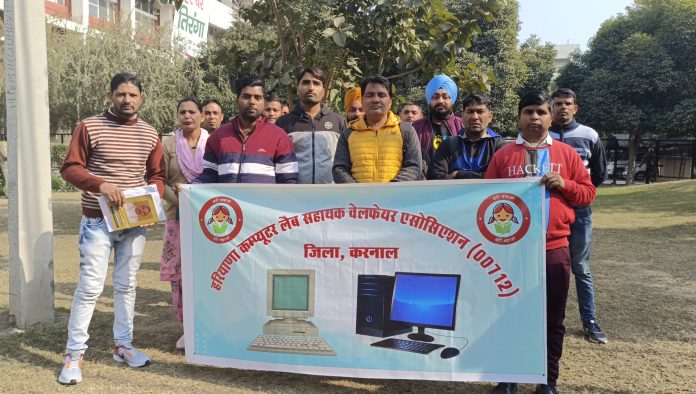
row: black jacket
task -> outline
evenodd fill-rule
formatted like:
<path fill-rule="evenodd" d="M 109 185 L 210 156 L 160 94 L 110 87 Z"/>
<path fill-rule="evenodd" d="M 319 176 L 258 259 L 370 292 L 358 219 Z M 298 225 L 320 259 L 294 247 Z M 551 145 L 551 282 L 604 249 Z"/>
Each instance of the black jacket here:
<path fill-rule="evenodd" d="M 462 128 L 458 136 L 451 137 L 441 143 L 434 155 L 431 166 L 428 172 L 427 179 L 479 179 L 483 178 L 494 153 L 506 144 L 502 137 L 490 130 L 487 130 L 488 135 L 475 141 L 470 141 Z M 450 173 L 457 171 L 454 177 Z"/>

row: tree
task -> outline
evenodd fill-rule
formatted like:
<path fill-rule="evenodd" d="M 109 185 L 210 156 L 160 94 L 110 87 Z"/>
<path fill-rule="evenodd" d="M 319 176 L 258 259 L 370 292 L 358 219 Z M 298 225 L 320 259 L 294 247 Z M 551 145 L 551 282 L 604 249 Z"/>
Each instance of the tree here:
<path fill-rule="evenodd" d="M 569 62 L 561 69 L 559 74 L 554 81 L 554 85 L 559 88 L 569 88 L 579 93 L 580 86 L 584 80 L 588 77 L 588 70 L 586 64 L 583 62 L 582 53 L 578 51 L 575 51 L 570 54 Z M 581 112 L 580 116 L 583 116 Z"/>
<path fill-rule="evenodd" d="M 638 0 L 634 6 L 627 8 L 626 13 L 605 22 L 592 40 L 586 53 L 576 58 L 562 71 L 559 79 L 578 92 L 582 119 L 593 127 L 603 130 L 629 133 L 628 181 L 632 183 L 636 153 L 640 139 L 647 135 L 696 135 L 696 124 L 689 121 L 696 119 L 696 82 L 693 78 L 693 66 L 696 62 L 696 0 Z"/>
<path fill-rule="evenodd" d="M 452 13 L 441 0 L 409 0 L 401 2 L 390 2 L 383 0 L 296 0 L 261 0 L 240 12 L 241 17 L 230 29 L 228 37 L 238 37 L 251 28 L 250 35 L 262 37 L 249 56 L 237 56 L 241 53 L 233 47 L 240 41 L 229 39 L 214 49 L 213 57 L 231 69 L 257 73 L 266 78 L 270 88 L 280 85 L 288 88 L 287 95 L 291 100 L 295 72 L 306 66 L 318 66 L 328 74 L 327 91 L 329 100 L 336 106 L 341 97 L 340 90 L 352 86 L 365 74 L 381 73 L 394 80 L 412 75 L 427 81 L 437 70 L 458 77 L 462 85 L 473 84 L 486 89 L 488 75 L 460 69 L 456 63 L 470 45 L 472 34 L 479 30 L 478 19 L 493 20 L 493 14 L 505 1 L 487 0 L 473 0 L 467 14 Z"/>
<path fill-rule="evenodd" d="M 459 63 L 464 68 L 475 66 L 478 72 L 490 75 L 490 89 L 476 88 L 463 89 L 462 94 L 479 92 L 488 93 L 493 104 L 494 124 L 503 132 L 511 132 L 517 129 L 517 106 L 519 99 L 517 92 L 524 82 L 524 65 L 517 44 L 517 39 L 519 28 L 519 3 L 515 0 L 501 3 L 491 22 L 484 19 L 477 20 L 482 30 L 472 37 L 473 45 L 465 55 L 460 58 Z M 473 5 L 466 1 L 456 0 L 449 0 L 450 7 L 457 7 L 460 13 L 466 14 Z"/>
<path fill-rule="evenodd" d="M 524 83 L 518 91 L 520 97 L 525 93 L 533 90 L 537 90 L 548 93 L 550 89 L 555 70 L 555 59 L 557 52 L 553 44 L 549 43 L 542 44 L 538 36 L 532 35 L 523 42 L 520 47 L 520 54 L 525 66 L 525 70 Z"/>
<path fill-rule="evenodd" d="M 292 91 L 290 87 L 295 81 L 295 73 L 303 67 L 311 65 L 322 68 L 328 75 L 327 93 L 331 91 L 333 85 L 344 81 L 345 77 L 353 75 L 357 66 L 340 44 L 344 46 L 346 37 L 351 34 L 352 27 L 345 23 L 345 18 L 336 17 L 334 2 L 327 0 L 303 0 L 293 1 L 266 0 L 255 2 L 251 7 L 240 9 L 240 17 L 210 50 L 215 63 L 225 65 L 228 69 L 236 71 L 230 76 L 234 78 L 242 74 L 257 74 L 263 77 L 270 91 L 279 86 L 288 88 L 283 95 L 287 97 L 292 105 Z M 327 31 L 331 27 L 337 30 L 333 32 Z"/>
<path fill-rule="evenodd" d="M 172 45 L 163 31 L 161 36 L 151 38 L 147 44 L 137 43 L 128 27 L 118 25 L 102 30 L 88 30 L 84 35 L 47 24 L 48 41 L 52 44 L 48 50 L 50 123 L 52 132 L 71 131 L 82 118 L 102 112 L 108 105 L 106 94 L 109 89 L 109 81 L 114 74 L 125 71 L 137 74 L 142 79 L 145 99 L 140 116 L 162 133 L 168 133 L 176 127 L 176 102 L 183 97 L 202 93 L 228 99 L 231 95 L 229 85 L 224 79 L 214 79 L 214 72 L 210 73 L 200 67 L 197 60 L 185 58 L 176 46 Z"/>

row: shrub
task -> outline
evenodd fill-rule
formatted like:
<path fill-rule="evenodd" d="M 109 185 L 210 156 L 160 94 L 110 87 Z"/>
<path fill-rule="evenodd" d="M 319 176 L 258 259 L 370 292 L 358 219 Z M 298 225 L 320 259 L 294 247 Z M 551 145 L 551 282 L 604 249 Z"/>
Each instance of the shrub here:
<path fill-rule="evenodd" d="M 51 144 L 50 150 L 51 154 L 51 168 L 60 168 L 63 162 L 67 151 L 68 145 L 66 144 Z"/>
<path fill-rule="evenodd" d="M 78 190 L 74 186 L 69 183 L 64 181 L 58 174 L 52 174 L 51 176 L 52 192 L 73 192 Z"/>
<path fill-rule="evenodd" d="M 65 183 L 61 177 L 57 175 L 52 175 L 51 177 L 52 191 L 61 191 Z"/>

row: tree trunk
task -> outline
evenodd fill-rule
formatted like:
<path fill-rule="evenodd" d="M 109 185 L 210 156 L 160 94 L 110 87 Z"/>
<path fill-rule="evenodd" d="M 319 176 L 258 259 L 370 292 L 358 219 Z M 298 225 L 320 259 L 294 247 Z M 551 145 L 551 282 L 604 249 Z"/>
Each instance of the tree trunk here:
<path fill-rule="evenodd" d="M 640 132 L 634 132 L 629 134 L 629 148 L 627 166 L 626 184 L 634 184 L 635 162 L 636 157 L 638 148 L 640 143 Z"/>
<path fill-rule="evenodd" d="M 292 111 L 294 107 L 293 98 L 293 91 L 292 86 L 289 85 L 285 88 L 287 88 L 287 92 L 288 106 L 290 110 L 291 111 Z"/>
<path fill-rule="evenodd" d="M 332 68 L 329 72 L 328 75 L 328 79 L 327 77 L 326 82 L 324 85 L 325 90 L 323 100 L 326 101 L 330 98 L 330 91 L 331 91 L 334 80 L 335 69 Z"/>
<path fill-rule="evenodd" d="M 382 75 L 384 66 L 383 67 L 384 59 L 384 55 L 385 51 L 382 51 L 380 54 L 378 62 L 378 68 L 377 73 L 378 75 Z"/>
<path fill-rule="evenodd" d="M 283 33 L 277 2 L 276 0 L 272 0 L 272 7 L 276 24 L 276 32 L 278 36 L 281 52 L 281 56 L 284 67 L 288 65 L 288 50 Z M 292 110 L 293 106 L 292 89 L 289 85 L 287 88 L 288 96 L 288 107 Z"/>

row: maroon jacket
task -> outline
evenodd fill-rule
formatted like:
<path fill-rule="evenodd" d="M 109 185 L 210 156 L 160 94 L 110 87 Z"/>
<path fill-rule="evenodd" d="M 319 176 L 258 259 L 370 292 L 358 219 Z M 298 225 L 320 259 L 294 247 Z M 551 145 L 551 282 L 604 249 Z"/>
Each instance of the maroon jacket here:
<path fill-rule="evenodd" d="M 428 116 L 413 122 L 413 125 L 416 130 L 421 146 L 423 161 L 423 175 L 427 174 L 429 168 L 436 149 L 432 143 L 434 134 L 430 117 Z M 446 121 L 447 128 L 449 132 L 449 136 L 456 136 L 460 130 L 464 128 L 463 120 L 457 116 L 453 114 Z"/>

